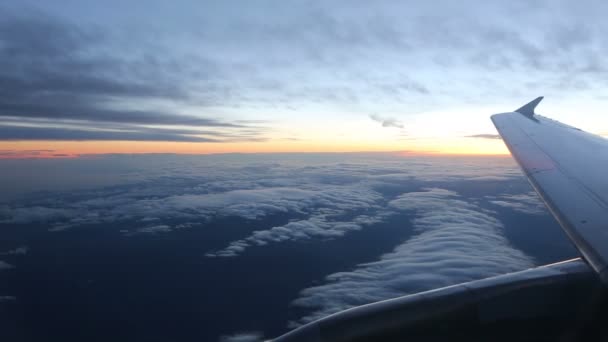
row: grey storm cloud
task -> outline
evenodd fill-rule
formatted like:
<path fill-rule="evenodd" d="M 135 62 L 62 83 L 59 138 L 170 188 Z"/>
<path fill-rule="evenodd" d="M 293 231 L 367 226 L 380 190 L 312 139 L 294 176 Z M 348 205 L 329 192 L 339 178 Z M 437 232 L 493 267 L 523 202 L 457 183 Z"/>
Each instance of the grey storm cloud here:
<path fill-rule="evenodd" d="M 404 128 L 404 124 L 395 118 L 384 117 L 377 114 L 370 114 L 369 117 L 374 121 L 381 123 L 382 127 L 387 127 Z"/>

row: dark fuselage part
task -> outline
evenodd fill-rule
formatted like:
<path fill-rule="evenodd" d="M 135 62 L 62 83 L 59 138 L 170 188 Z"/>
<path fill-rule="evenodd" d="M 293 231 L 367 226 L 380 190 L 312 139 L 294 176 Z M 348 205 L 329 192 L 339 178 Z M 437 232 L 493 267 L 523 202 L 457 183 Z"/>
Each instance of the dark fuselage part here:
<path fill-rule="evenodd" d="M 304 326 L 274 340 L 278 342 L 319 341 L 543 341 L 564 341 L 597 340 L 598 334 L 604 334 L 605 311 L 601 309 L 606 297 L 604 287 L 597 276 L 583 260 L 576 259 L 570 261 L 463 284 L 357 307 L 322 319 Z"/>

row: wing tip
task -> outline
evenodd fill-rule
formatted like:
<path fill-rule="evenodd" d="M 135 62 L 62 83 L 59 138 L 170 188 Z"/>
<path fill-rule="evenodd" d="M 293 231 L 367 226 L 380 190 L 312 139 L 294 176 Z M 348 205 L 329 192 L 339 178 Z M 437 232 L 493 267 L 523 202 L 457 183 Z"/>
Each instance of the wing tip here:
<path fill-rule="evenodd" d="M 533 117 L 535 114 L 535 109 L 539 103 L 543 100 L 544 96 L 540 96 L 516 110 L 514 111 L 516 112 L 529 117 Z"/>

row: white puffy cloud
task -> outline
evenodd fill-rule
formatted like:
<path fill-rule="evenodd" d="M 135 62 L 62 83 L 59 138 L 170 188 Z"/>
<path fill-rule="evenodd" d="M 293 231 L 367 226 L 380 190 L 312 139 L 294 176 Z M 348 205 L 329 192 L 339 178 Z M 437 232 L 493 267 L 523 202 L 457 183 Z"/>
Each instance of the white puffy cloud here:
<path fill-rule="evenodd" d="M 220 342 L 262 342 L 263 340 L 263 334 L 260 332 L 243 332 L 241 333 L 237 333 L 232 335 L 220 337 Z"/>
<path fill-rule="evenodd" d="M 247 248 L 254 245 L 259 246 L 288 240 L 292 241 L 316 238 L 334 238 L 342 236 L 351 231 L 360 230 L 365 225 L 370 225 L 378 222 L 382 219 L 381 214 L 371 215 L 357 215 L 347 220 L 339 219 L 345 215 L 356 213 L 365 213 L 380 210 L 383 199 L 381 194 L 369 189 L 350 186 L 346 187 L 329 186 L 322 190 L 315 192 L 313 196 L 305 201 L 300 200 L 297 204 L 302 207 L 299 211 L 307 207 L 312 208 L 308 218 L 300 220 L 294 220 L 284 225 L 256 231 L 247 237 L 233 242 L 224 249 L 207 253 L 208 257 L 227 257 L 239 255 Z"/>
<path fill-rule="evenodd" d="M 25 246 L 21 246 L 3 253 L 0 253 L 0 255 L 26 255 L 29 251 L 29 247 Z"/>
<path fill-rule="evenodd" d="M 379 222 L 400 209 L 386 204 L 395 196 L 386 194 L 414 181 L 419 183 L 461 181 L 504 181 L 523 177 L 511 159 L 502 157 L 442 157 L 401 155 L 393 153 L 358 153 L 354 154 L 327 154 L 273 155 L 241 156 L 238 160 L 232 156 L 164 157 L 142 156 L 127 160 L 111 156 L 105 157 L 111 165 L 122 165 L 119 172 L 135 175 L 143 174 L 140 180 L 121 186 L 102 187 L 65 194 L 47 195 L 41 199 L 18 201 L 0 207 L 0 223 L 28 224 L 33 222 L 46 224 L 52 232 L 89 225 L 112 226 L 117 222 L 131 226 L 122 230 L 125 235 L 132 236 L 142 233 L 159 234 L 203 225 L 219 217 L 238 217 L 250 220 L 259 220 L 269 215 L 280 214 L 296 215 L 296 219 L 280 226 L 268 227 L 260 226 L 254 232 L 230 243 L 224 249 L 209 251 L 209 256 L 235 256 L 250 247 L 285 241 L 337 238 L 351 232 Z"/>
<path fill-rule="evenodd" d="M 15 301 L 17 298 L 14 296 L 0 296 L 0 303 L 4 302 Z"/>
<path fill-rule="evenodd" d="M 171 226 L 165 225 L 158 225 L 154 226 L 151 226 L 137 229 L 136 232 L 139 233 L 150 233 L 155 234 L 159 233 L 168 232 L 172 230 Z"/>
<path fill-rule="evenodd" d="M 352 271 L 336 273 L 328 276 L 324 284 L 303 290 L 292 305 L 313 309 L 313 312 L 291 325 L 296 325 L 307 322 L 350 307 L 449 285 L 525 269 L 533 266 L 533 260 L 518 250 L 513 248 L 503 234 L 503 226 L 494 216 L 474 204 L 464 201 L 456 192 L 435 188 L 420 192 L 405 193 L 388 204 L 396 210 L 411 211 L 416 217 L 412 220 L 416 234 L 390 252 L 383 255 L 377 261 L 359 265 Z"/>
<path fill-rule="evenodd" d="M 534 261 L 510 246 L 493 211 L 484 209 L 489 204 L 527 210 L 541 206 L 533 193 L 487 196 L 483 186 L 473 188 L 482 192 L 466 199 L 450 189 L 487 182 L 500 188 L 509 180 L 525 184 L 522 174 L 509 157 L 423 157 L 390 153 L 358 154 L 327 154 L 231 156 L 133 157 L 137 163 L 129 164 L 129 173 L 134 177 L 130 183 L 62 193 L 50 193 L 0 205 L 0 224 L 44 224 L 53 231 L 95 225 L 100 229 L 116 227 L 126 236 L 136 237 L 141 234 L 166 234 L 179 229 L 198 229 L 218 218 L 237 217 L 251 221 L 254 229 L 213 250 L 200 250 L 212 257 L 231 257 L 243 254 L 247 249 L 289 241 L 321 240 L 336 239 L 360 229 L 367 229 L 395 214 L 412 218 L 414 234 L 391 252 L 380 256 L 375 262 L 359 265 L 348 271 L 331 274 L 321 285 L 303 290 L 293 304 L 312 311 L 293 324 L 299 324 L 348 307 L 419 291 L 531 267 Z M 247 333 L 225 337 L 237 341 L 260 336 Z M 265 218 L 276 214 L 284 224 L 270 225 Z M 0 262 L 0 269 L 13 268 L 9 263 Z M 20 254 L 20 247 L 9 254 Z M 421 186 L 430 188 L 420 192 Z"/>
<path fill-rule="evenodd" d="M 324 210 L 325 213 L 316 214 L 305 220 L 299 220 L 290 222 L 285 225 L 271 228 L 272 229 L 255 231 L 246 238 L 232 242 L 224 249 L 214 252 L 207 253 L 206 256 L 211 257 L 230 257 L 237 256 L 252 246 L 263 246 L 271 243 L 275 243 L 285 241 L 292 241 L 305 240 L 315 238 L 326 238 L 328 239 L 340 237 L 351 231 L 359 230 L 366 226 L 381 222 L 384 216 L 388 215 L 388 213 L 383 213 L 376 216 L 360 215 L 348 221 L 332 221 L 328 216 L 340 214 L 344 214 L 344 212 L 336 211 L 331 211 Z M 354 210 L 357 208 L 350 208 L 349 209 Z"/>
<path fill-rule="evenodd" d="M 15 223 L 19 224 L 24 223 L 39 222 L 43 223 L 66 219 L 73 217 L 75 213 L 73 210 L 64 208 L 52 208 L 40 206 L 9 208 L 8 206 L 0 207 L 0 223 Z"/>
<path fill-rule="evenodd" d="M 491 203 L 498 206 L 508 208 L 524 214 L 539 215 L 547 213 L 547 209 L 536 192 L 531 191 L 531 192 L 520 194 L 503 194 L 496 196 L 487 196 Z"/>
<path fill-rule="evenodd" d="M 191 210 L 226 216 L 237 216 L 251 219 L 255 219 L 273 212 L 278 212 L 299 211 L 304 207 L 313 205 L 318 194 L 313 191 L 294 188 L 278 187 L 280 188 L 269 188 L 238 190 L 215 194 L 173 196 L 162 200 L 162 205 L 177 210 Z"/>
<path fill-rule="evenodd" d="M 356 175 L 354 186 L 365 189 L 394 184 L 401 184 L 405 182 L 414 180 L 431 181 L 451 181 L 458 180 L 481 181 L 503 181 L 514 178 L 521 177 L 521 173 L 510 160 L 498 157 L 495 163 L 480 164 L 479 158 L 465 159 L 456 157 L 454 158 L 436 158 L 429 160 L 425 158 L 417 159 L 408 159 L 407 165 L 401 165 L 393 160 L 380 164 L 363 167 L 357 164 L 339 165 L 330 170 L 337 175 L 351 176 Z M 321 238 L 342 236 L 350 231 L 361 229 L 363 225 L 362 221 L 367 217 L 371 218 L 370 225 L 382 221 L 385 217 L 390 215 L 390 211 L 385 211 L 380 214 L 371 216 L 361 215 L 348 222 L 326 220 L 326 215 L 312 215 L 308 219 L 291 222 L 285 225 L 264 230 L 254 232 L 248 237 L 232 242 L 226 249 L 206 254 L 212 257 L 220 256 L 227 257 L 239 255 L 252 245 L 260 246 L 273 242 L 301 240 L 317 237 Z M 345 209 L 362 211 L 362 207 L 351 202 Z M 338 203 L 330 201 L 324 205 L 328 208 L 334 208 Z M 397 202 L 391 202 L 394 210 Z M 343 194 L 336 198 L 343 200 Z M 359 198 L 363 198 L 362 194 L 358 193 Z M 382 197 L 375 200 L 381 202 Z M 359 175 L 358 172 L 367 173 Z"/>
<path fill-rule="evenodd" d="M 4 261 L 1 261 L 0 259 L 0 271 L 6 270 L 13 269 L 15 266 Z"/>

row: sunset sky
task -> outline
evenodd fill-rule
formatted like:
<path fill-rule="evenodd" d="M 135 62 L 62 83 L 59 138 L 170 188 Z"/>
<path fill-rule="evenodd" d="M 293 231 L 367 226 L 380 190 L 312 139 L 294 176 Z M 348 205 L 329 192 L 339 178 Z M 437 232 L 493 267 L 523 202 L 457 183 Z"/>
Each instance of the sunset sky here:
<path fill-rule="evenodd" d="M 513 159 L 491 120 L 491 115 L 514 111 L 543 95 L 535 113 L 608 138 L 608 0 L 0 0 L 0 341 L 105 341 L 262 342 L 342 310 L 407 295 L 393 302 L 434 321 L 449 320 L 445 336 L 479 335 L 472 327 L 479 322 L 485 337 L 516 322 L 524 334 L 531 325 L 518 314 L 540 303 L 562 308 L 559 315 L 534 309 L 538 331 L 555 321 L 586 322 L 593 310 L 579 316 L 574 304 L 579 292 L 563 298 L 553 289 L 562 285 L 583 290 L 595 286 L 592 268 L 601 263 L 594 249 L 585 242 L 603 217 L 595 205 L 579 212 L 584 203 L 601 204 L 600 192 L 608 186 L 596 169 L 578 172 L 588 159 L 606 163 L 599 142 L 576 131 L 546 126 L 530 129 L 547 121 L 523 119 L 519 113 L 497 117 L 498 126 L 518 155 Z M 334 336 L 373 339 L 372 333 L 391 338 L 403 333 L 439 335 L 424 322 L 375 328 L 373 321 L 397 307 L 384 303 L 344 314 L 371 329 L 343 329 Z M 457 284 L 491 294 L 477 298 L 452 286 L 431 294 L 438 304 L 466 303 L 444 315 L 441 308 L 425 309 L 426 292 Z M 545 273 L 550 296 L 527 303 L 528 288 L 538 292 Z M 587 330 L 552 329 L 549 336 L 586 336 Z M 291 335 L 296 339 L 326 329 L 323 321 Z M 524 270 L 565 260 L 570 262 L 548 269 Z M 328 321 L 341 329 L 350 323 L 331 316 Z M 478 319 L 468 319 L 473 307 L 480 307 Z M 491 292 L 515 284 L 516 292 Z M 568 145 L 567 135 L 581 140 L 580 145 Z M 451 316 L 463 312 L 465 319 L 451 323 Z"/>
<path fill-rule="evenodd" d="M 546 96 L 537 112 L 600 135 L 608 133 L 608 101 L 607 22 L 608 3 L 597 1 L 491 1 L 469 4 L 465 1 L 230 1 L 17 1 L 0 5 L 0 158 L 59 157 L 106 153 L 177 153 L 403 151 L 415 153 L 508 154 L 489 118 L 491 114 L 513 110 L 538 96 Z"/>

